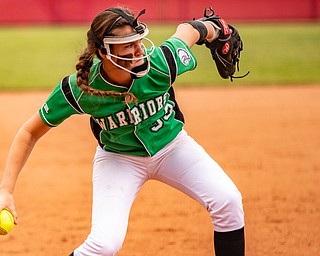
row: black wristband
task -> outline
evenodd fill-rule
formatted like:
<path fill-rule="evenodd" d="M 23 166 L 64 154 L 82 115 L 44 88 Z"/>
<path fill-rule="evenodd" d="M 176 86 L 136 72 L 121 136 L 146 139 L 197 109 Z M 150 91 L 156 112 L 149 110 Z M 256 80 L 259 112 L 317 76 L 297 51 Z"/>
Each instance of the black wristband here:
<path fill-rule="evenodd" d="M 201 45 L 203 44 L 207 36 L 208 32 L 207 28 L 206 27 L 203 23 L 203 22 L 196 20 L 192 20 L 194 21 L 190 21 L 184 22 L 189 24 L 198 31 L 200 36 L 198 42 L 197 40 L 196 44 Z"/>

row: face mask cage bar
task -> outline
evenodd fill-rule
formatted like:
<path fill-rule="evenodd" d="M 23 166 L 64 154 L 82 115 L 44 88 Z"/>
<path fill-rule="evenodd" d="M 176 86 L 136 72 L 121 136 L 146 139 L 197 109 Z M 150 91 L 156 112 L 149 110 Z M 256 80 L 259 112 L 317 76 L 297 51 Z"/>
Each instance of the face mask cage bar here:
<path fill-rule="evenodd" d="M 110 48 L 109 45 L 106 45 L 106 49 L 107 53 L 106 55 L 109 60 L 112 57 L 122 60 L 128 61 L 132 61 L 144 59 L 149 57 L 154 52 L 155 48 L 152 41 L 150 39 L 146 38 L 143 39 L 147 41 L 152 45 L 148 53 L 146 46 L 141 42 L 141 46 L 144 51 L 145 54 L 144 55 L 140 57 L 136 57 L 128 58 L 115 55 L 110 52 Z"/>
<path fill-rule="evenodd" d="M 149 70 L 150 66 L 149 61 L 149 56 L 154 52 L 155 48 L 153 42 L 149 39 L 145 37 L 149 32 L 146 24 L 141 22 L 137 21 L 138 17 L 145 13 L 145 9 L 141 11 L 135 19 L 129 16 L 121 10 L 113 8 L 106 9 L 116 13 L 120 15 L 111 26 L 106 34 L 103 39 L 103 46 L 97 38 L 94 33 L 91 26 L 90 33 L 91 38 L 95 42 L 96 46 L 101 52 L 103 54 L 116 66 L 138 77 L 145 75 Z M 149 51 L 141 41 L 141 44 L 144 51 L 144 55 L 140 57 L 127 58 L 115 55 L 111 53 L 110 48 L 110 44 L 123 44 L 132 42 L 137 41 L 142 39 L 146 40 L 150 45 Z M 134 28 L 135 32 L 126 35 L 120 36 L 114 36 L 108 35 L 112 30 L 115 25 L 121 18 L 125 18 L 131 27 L 132 26 Z M 145 72 L 141 71 L 138 73 L 132 71 L 116 63 L 112 59 L 112 57 L 118 59 L 126 61 L 136 61 L 140 60 L 145 59 L 148 65 L 142 64 L 142 65 L 147 67 Z"/>
<path fill-rule="evenodd" d="M 143 43 L 141 41 L 141 46 L 144 51 L 145 54 L 143 56 L 135 58 L 129 58 L 117 56 L 111 53 L 110 50 L 109 44 L 105 45 L 106 47 L 106 56 L 113 64 L 114 65 L 136 76 L 137 77 L 141 77 L 147 73 L 149 71 L 150 67 L 149 58 L 151 54 L 152 54 L 154 50 L 154 46 L 151 40 L 144 38 L 144 39 L 148 41 L 152 44 L 151 48 L 153 48 L 147 54 L 147 49 Z M 143 72 L 143 70 L 139 72 L 135 72 L 124 67 L 116 63 L 111 57 L 122 60 L 127 61 L 136 61 L 140 60 L 145 59 L 144 62 L 147 62 L 147 65 L 143 64 L 140 66 L 145 66 L 146 68 L 145 72 Z"/>

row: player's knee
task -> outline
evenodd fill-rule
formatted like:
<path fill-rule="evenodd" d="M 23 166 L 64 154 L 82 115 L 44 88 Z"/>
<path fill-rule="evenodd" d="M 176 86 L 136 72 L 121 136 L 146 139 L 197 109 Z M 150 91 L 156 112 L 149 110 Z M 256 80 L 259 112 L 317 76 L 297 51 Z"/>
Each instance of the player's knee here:
<path fill-rule="evenodd" d="M 211 212 L 210 212 L 214 226 L 216 231 L 220 231 L 222 232 L 229 231 L 241 228 L 244 226 L 244 214 L 243 209 L 242 198 L 241 193 L 237 190 L 229 190 L 231 191 L 226 191 L 223 195 L 219 195 L 221 196 L 219 201 L 215 203 L 215 205 L 211 208 Z"/>
<path fill-rule="evenodd" d="M 88 254 L 103 256 L 114 256 L 118 253 L 122 246 L 122 240 L 120 239 L 108 239 L 98 240 L 89 235 L 88 239 L 85 242 L 78 250 L 82 251 L 85 255 L 90 255 Z"/>
<path fill-rule="evenodd" d="M 104 243 L 106 244 L 101 244 L 98 249 L 98 253 L 94 255 L 109 256 L 113 256 L 117 255 L 118 252 L 121 248 L 121 246 L 118 246 L 114 244 L 108 243 Z"/>

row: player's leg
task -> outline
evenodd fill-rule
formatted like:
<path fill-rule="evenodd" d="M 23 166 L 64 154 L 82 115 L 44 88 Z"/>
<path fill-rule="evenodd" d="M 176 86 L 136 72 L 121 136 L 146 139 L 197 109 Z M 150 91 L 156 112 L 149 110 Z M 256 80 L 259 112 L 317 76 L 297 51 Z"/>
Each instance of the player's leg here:
<path fill-rule="evenodd" d="M 214 239 L 216 254 L 218 256 L 244 256 L 244 217 L 242 205 L 242 197 L 236 186 L 222 169 L 205 151 L 201 146 L 188 136 L 181 133 L 175 141 L 167 146 L 157 157 L 161 158 L 161 164 L 153 167 L 157 170 L 157 174 L 154 178 L 164 182 L 174 187 L 188 195 L 199 202 L 210 214 L 214 228 Z"/>
<path fill-rule="evenodd" d="M 135 157 L 125 156 L 106 152 L 98 148 L 94 161 L 93 172 L 93 191 L 92 214 L 92 225 L 90 233 L 85 242 L 74 251 L 74 256 L 79 256 L 100 255 L 111 256 L 116 255 L 121 248 L 126 234 L 130 209 L 137 193 L 147 178 L 146 172 L 141 171 L 142 167 L 139 164 L 139 158 Z"/>
<path fill-rule="evenodd" d="M 215 231 L 214 234 L 214 240 L 215 252 L 216 256 L 241 256 L 245 255 L 245 241 L 244 228 L 242 228 L 237 230 L 226 232 L 219 232 Z"/>

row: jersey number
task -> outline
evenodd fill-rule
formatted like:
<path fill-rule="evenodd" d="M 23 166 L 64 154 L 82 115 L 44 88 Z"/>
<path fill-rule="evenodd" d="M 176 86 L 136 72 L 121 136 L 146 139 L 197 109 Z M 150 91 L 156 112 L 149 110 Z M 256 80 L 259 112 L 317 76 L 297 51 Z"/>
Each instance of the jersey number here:
<path fill-rule="evenodd" d="M 169 120 L 170 117 L 174 111 L 174 106 L 169 103 L 165 105 L 164 110 L 165 113 L 163 117 L 158 119 L 153 125 L 150 129 L 153 132 L 157 132 L 164 126 L 164 122 Z"/>

